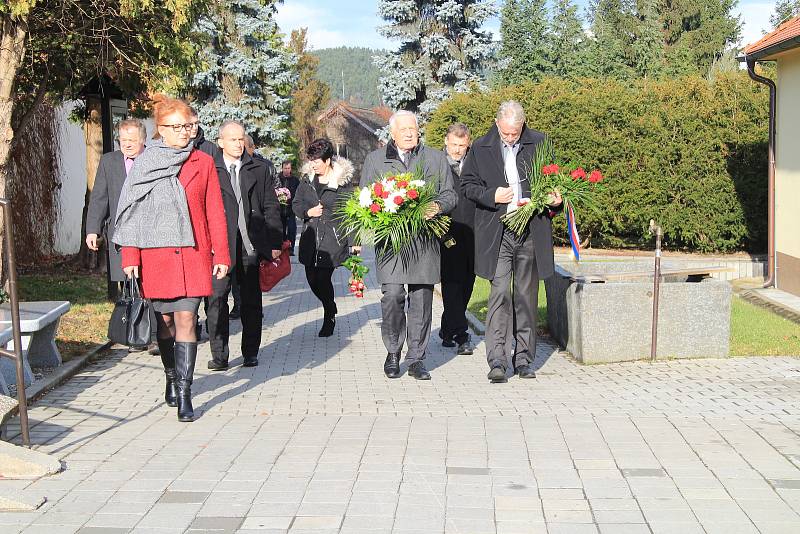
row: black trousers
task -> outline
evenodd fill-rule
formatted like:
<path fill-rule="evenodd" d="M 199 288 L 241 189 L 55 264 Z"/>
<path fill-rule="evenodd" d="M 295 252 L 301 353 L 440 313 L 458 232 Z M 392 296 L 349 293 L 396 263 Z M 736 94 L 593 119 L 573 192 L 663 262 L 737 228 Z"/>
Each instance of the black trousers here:
<path fill-rule="evenodd" d="M 441 282 L 442 299 L 444 308 L 441 319 L 440 338 L 445 339 L 451 339 L 460 344 L 468 341 L 468 322 L 465 315 L 472 293 L 476 277 L 473 275 L 464 281 L 452 282 Z"/>
<path fill-rule="evenodd" d="M 286 217 L 282 217 L 283 230 L 283 234 L 284 240 L 290 241 L 291 245 L 291 251 L 294 251 L 296 235 L 297 233 L 297 222 L 294 214 L 291 214 Z"/>
<path fill-rule="evenodd" d="M 248 255 L 242 251 L 241 242 L 239 238 L 237 249 L 236 277 L 240 287 L 242 334 L 242 355 L 245 360 L 257 358 L 261 343 L 263 313 L 262 302 L 262 294 L 259 283 L 259 261 L 257 255 Z"/>
<path fill-rule="evenodd" d="M 518 237 L 508 229 L 504 228 L 495 275 L 491 282 L 486 321 L 486 345 L 488 366 L 500 365 L 507 368 L 508 355 L 513 347 L 512 364 L 515 367 L 531 363 L 535 356 L 539 280 L 532 236 L 527 233 L 523 237 Z"/>
<path fill-rule="evenodd" d="M 334 290 L 332 280 L 334 268 L 329 268 L 306 266 L 305 271 L 306 277 L 313 294 L 319 299 L 323 306 L 324 312 L 326 317 L 331 317 L 336 315 L 337 309 L 334 298 Z"/>
<path fill-rule="evenodd" d="M 207 298 L 205 307 L 206 315 L 206 324 L 209 335 L 209 342 L 213 361 L 228 363 L 229 358 L 229 350 L 228 346 L 229 336 L 229 315 L 228 298 L 231 288 L 232 278 L 230 274 L 221 279 L 212 275 L 212 294 Z"/>

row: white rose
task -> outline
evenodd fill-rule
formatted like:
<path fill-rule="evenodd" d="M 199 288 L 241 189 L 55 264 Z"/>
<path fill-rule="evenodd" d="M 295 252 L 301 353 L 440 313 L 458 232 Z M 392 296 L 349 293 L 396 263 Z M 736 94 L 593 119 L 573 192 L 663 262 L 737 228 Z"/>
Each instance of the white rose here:
<path fill-rule="evenodd" d="M 369 187 L 366 187 L 361 189 L 359 196 L 359 203 L 361 207 L 369 207 L 372 203 L 372 196 L 371 191 Z"/>

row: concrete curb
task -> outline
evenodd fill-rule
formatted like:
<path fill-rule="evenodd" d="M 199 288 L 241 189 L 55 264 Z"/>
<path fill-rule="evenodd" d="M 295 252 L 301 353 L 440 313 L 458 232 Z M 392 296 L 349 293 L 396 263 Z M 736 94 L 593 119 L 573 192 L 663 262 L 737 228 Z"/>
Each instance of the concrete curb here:
<path fill-rule="evenodd" d="M 17 490 L 4 490 L 0 484 L 0 512 L 28 512 L 36 510 L 46 502 L 46 498 L 40 497 L 32 500 L 23 496 L 21 491 Z"/>
<path fill-rule="evenodd" d="M 769 310 L 778 315 L 795 323 L 800 324 L 800 316 L 797 312 L 781 303 L 755 291 L 748 289 L 737 292 L 742 299 L 755 305 Z"/>
<path fill-rule="evenodd" d="M 0 479 L 28 479 L 32 480 L 58 473 L 63 469 L 61 462 L 56 458 L 38 451 L 0 441 Z"/>

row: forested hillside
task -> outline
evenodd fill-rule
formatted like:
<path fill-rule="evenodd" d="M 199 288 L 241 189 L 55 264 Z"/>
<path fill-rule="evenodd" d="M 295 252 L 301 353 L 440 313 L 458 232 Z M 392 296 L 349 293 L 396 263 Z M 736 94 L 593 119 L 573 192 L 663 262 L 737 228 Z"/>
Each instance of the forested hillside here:
<path fill-rule="evenodd" d="M 317 73 L 320 80 L 328 84 L 331 89 L 331 99 L 341 99 L 344 86 L 344 100 L 352 101 L 357 105 L 365 107 L 373 107 L 382 104 L 378 88 L 379 70 L 373 65 L 372 56 L 377 55 L 381 51 L 358 47 L 336 47 L 312 52 L 321 59 Z"/>

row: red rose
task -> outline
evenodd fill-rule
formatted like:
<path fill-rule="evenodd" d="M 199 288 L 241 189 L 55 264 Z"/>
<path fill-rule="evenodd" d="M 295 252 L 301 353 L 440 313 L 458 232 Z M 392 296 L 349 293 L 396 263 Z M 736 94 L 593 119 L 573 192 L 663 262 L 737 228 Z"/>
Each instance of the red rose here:
<path fill-rule="evenodd" d="M 542 172 L 543 174 L 547 175 L 551 175 L 556 174 L 559 172 L 559 168 L 557 164 L 553 164 L 551 165 L 547 165 L 543 167 Z"/>
<path fill-rule="evenodd" d="M 419 195 L 417 191 L 418 190 L 412 189 L 407 191 L 407 195 L 409 199 L 413 200 L 417 199 Z"/>
<path fill-rule="evenodd" d="M 371 204 L 369 210 L 370 208 L 371 213 L 375 214 L 379 212 L 381 208 L 377 203 L 373 203 L 374 204 Z"/>
<path fill-rule="evenodd" d="M 403 204 L 404 200 L 400 195 L 396 195 L 393 200 L 395 204 L 399 206 Z"/>
<path fill-rule="evenodd" d="M 373 191 L 376 197 L 381 197 L 383 190 L 382 184 L 378 183 L 377 182 L 374 186 Z"/>
<path fill-rule="evenodd" d="M 600 171 L 598 170 L 594 170 L 590 173 L 588 181 L 591 183 L 597 183 L 602 182 L 604 178 Z"/>
<path fill-rule="evenodd" d="M 388 199 L 389 195 L 389 192 L 387 191 L 383 191 L 381 195 L 381 198 L 384 199 Z"/>
<path fill-rule="evenodd" d="M 571 173 L 571 178 L 572 176 L 573 180 L 583 179 L 586 177 L 586 173 L 584 169 L 580 167 L 579 167 Z"/>
<path fill-rule="evenodd" d="M 397 187 L 402 189 L 408 187 L 408 182 L 403 180 L 404 181 L 398 181 L 397 183 Z"/>

